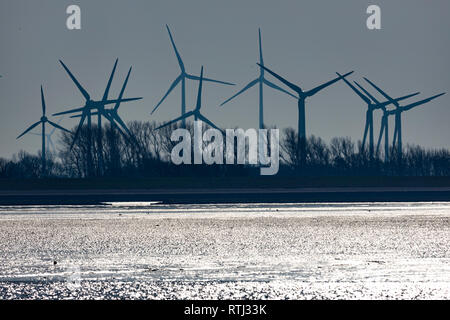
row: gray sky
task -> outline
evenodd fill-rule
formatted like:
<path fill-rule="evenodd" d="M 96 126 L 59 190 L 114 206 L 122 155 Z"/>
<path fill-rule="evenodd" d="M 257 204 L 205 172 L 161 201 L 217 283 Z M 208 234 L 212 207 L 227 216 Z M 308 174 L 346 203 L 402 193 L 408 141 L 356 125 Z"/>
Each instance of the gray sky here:
<path fill-rule="evenodd" d="M 16 136 L 41 117 L 39 86 L 43 83 L 49 114 L 80 106 L 85 102 L 58 62 L 61 58 L 95 99 L 101 98 L 115 59 L 119 57 L 119 65 L 111 92 L 112 97 L 117 96 L 129 66 L 134 66 L 125 96 L 143 96 L 145 100 L 121 105 L 121 115 L 126 120 L 147 120 L 166 121 L 180 115 L 180 89 L 175 91 L 152 117 L 150 112 L 178 74 L 179 69 L 165 29 L 166 22 L 170 26 L 188 72 L 198 74 L 203 63 L 206 76 L 236 83 L 235 87 L 206 84 L 204 94 L 204 114 L 223 128 L 258 126 L 258 90 L 253 89 L 225 107 L 219 108 L 220 103 L 257 76 L 257 29 L 262 28 L 265 65 L 307 90 L 334 77 L 335 73 L 356 70 L 351 79 L 360 80 L 365 75 L 395 97 L 418 91 L 425 97 L 450 90 L 450 40 L 448 36 L 450 4 L 449 0 L 408 0 L 386 1 L 343 0 L 339 1 L 307 0 L 229 0 L 225 1 L 207 0 L 128 0 L 65 1 L 61 0 L 0 0 L 0 7 L 0 101 L 0 156 L 8 157 L 22 149 L 35 153 L 40 147 L 39 137 L 28 135 L 17 141 Z M 314 134 L 328 140 L 336 135 L 362 139 L 366 107 L 362 102 L 342 81 L 307 101 L 307 135 Z M 450 93 L 429 104 L 407 112 L 403 117 L 404 142 L 431 147 L 450 147 Z M 295 100 L 270 89 L 265 89 L 265 123 L 283 128 L 297 126 L 297 108 Z M 366 27 L 366 9 L 370 3 L 380 5 L 382 13 L 382 31 L 369 31 Z M 82 9 L 82 31 L 69 31 L 66 27 L 66 7 L 77 3 Z M 194 105 L 197 83 L 188 83 L 188 106 Z M 70 129 L 78 123 L 72 119 L 63 119 L 62 125 Z M 381 114 L 376 113 L 376 137 Z"/>

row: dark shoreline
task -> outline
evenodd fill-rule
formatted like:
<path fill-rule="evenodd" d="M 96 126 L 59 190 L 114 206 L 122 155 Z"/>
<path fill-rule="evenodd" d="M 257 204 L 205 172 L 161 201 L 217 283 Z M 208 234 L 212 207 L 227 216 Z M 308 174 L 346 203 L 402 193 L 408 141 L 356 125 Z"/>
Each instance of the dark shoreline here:
<path fill-rule="evenodd" d="M 129 177 L 78 179 L 49 178 L 45 179 L 0 179 L 0 205 L 19 205 L 98 204 L 104 202 L 145 202 L 156 201 L 169 204 L 226 203 L 271 203 L 346 202 L 403 202 L 426 201 L 450 201 L 450 177 L 397 177 L 377 176 L 373 177 L 353 176 L 346 177 L 338 176 L 327 177 L 273 176 L 256 176 L 244 177 L 169 177 L 139 178 Z"/>
<path fill-rule="evenodd" d="M 323 202 L 407 202 L 430 201 L 450 201 L 450 187 L 331 187 L 327 188 L 251 188 L 193 189 L 154 189 L 150 190 L 142 189 L 96 189 L 74 190 L 40 190 L 0 191 L 0 205 L 92 205 L 104 202 L 150 202 L 155 201 L 170 204 L 194 204 L 217 203 L 300 203 Z"/>

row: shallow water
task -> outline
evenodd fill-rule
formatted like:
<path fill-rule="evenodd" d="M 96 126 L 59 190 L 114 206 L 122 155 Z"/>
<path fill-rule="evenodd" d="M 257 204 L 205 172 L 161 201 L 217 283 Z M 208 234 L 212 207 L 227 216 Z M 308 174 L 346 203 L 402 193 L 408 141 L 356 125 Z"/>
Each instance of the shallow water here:
<path fill-rule="evenodd" d="M 164 299 L 265 299 L 421 299 L 450 298 L 450 203 L 366 203 L 166 205 L 155 203 L 108 203 L 98 206 L 0 206 L 0 299 L 61 299 L 66 298 L 89 299 L 101 298 Z"/>

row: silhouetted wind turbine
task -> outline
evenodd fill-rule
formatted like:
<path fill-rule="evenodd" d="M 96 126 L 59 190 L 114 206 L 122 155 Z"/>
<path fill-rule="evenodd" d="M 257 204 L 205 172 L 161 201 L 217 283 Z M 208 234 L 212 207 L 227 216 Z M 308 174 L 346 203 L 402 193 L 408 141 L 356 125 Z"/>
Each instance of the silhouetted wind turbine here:
<path fill-rule="evenodd" d="M 199 77 L 190 74 L 186 72 L 185 67 L 177 48 L 174 41 L 170 30 L 168 26 L 166 25 L 167 30 L 175 53 L 177 58 L 180 69 L 181 70 L 179 76 L 173 81 L 165 95 L 162 98 L 152 111 L 151 114 L 153 114 L 176 86 L 181 82 L 181 117 L 186 113 L 186 79 L 193 80 L 200 80 Z M 235 84 L 227 82 L 205 78 L 204 77 L 203 81 L 218 83 L 228 85 L 233 85 Z M 185 125 L 185 120 L 183 117 L 183 128 Z"/>
<path fill-rule="evenodd" d="M 184 120 L 189 117 L 194 116 L 195 121 L 201 120 L 203 121 L 212 127 L 219 130 L 223 133 L 223 130 L 219 128 L 212 122 L 204 116 L 202 115 L 200 111 L 202 104 L 201 98 L 202 94 L 203 74 L 203 66 L 202 66 L 201 70 L 197 99 L 197 103 L 195 109 L 192 111 L 190 111 L 181 116 L 158 127 L 155 130 L 161 129 L 162 128 L 173 124 L 179 121 Z"/>
<path fill-rule="evenodd" d="M 257 63 L 260 67 L 264 69 L 288 87 L 294 91 L 298 94 L 298 142 L 300 145 L 299 152 L 300 150 L 300 160 L 303 165 L 306 160 L 306 130 L 305 111 L 305 107 L 306 99 L 316 94 L 331 85 L 353 73 L 354 71 L 349 72 L 312 89 L 308 91 L 304 91 L 298 86 L 287 80 L 269 69 L 261 64 Z"/>
<path fill-rule="evenodd" d="M 400 162 L 401 161 L 402 155 L 402 123 L 401 114 L 406 111 L 411 110 L 411 109 L 429 102 L 445 94 L 446 93 L 441 93 L 419 101 L 409 104 L 405 106 L 402 106 L 396 101 L 382 90 L 376 85 L 368 79 L 364 78 L 369 84 L 373 87 L 387 99 L 393 103 L 397 108 L 390 113 L 395 114 L 395 127 L 393 145 L 395 147 L 397 147 L 397 151 Z"/>
<path fill-rule="evenodd" d="M 118 100 L 114 108 L 110 109 L 104 109 L 104 111 L 107 115 L 110 122 L 112 126 L 116 127 L 119 131 L 126 139 L 133 138 L 133 135 L 125 123 L 118 114 L 118 110 L 120 106 L 124 92 L 126 88 L 132 68 L 130 67 L 126 78 L 119 95 Z M 75 115 L 70 118 L 77 118 L 83 115 Z M 98 111 L 91 114 L 94 115 L 98 115 Z M 122 131 L 125 130 L 128 136 Z"/>
<path fill-rule="evenodd" d="M 118 62 L 117 58 L 102 99 L 103 100 L 97 101 L 92 100 L 89 94 L 82 86 L 64 63 L 60 60 L 61 64 L 86 100 L 85 106 L 54 114 L 54 116 L 81 112 L 81 118 L 71 145 L 71 150 L 78 138 L 85 120 L 87 119 L 88 131 L 88 138 L 89 142 L 88 145 L 88 168 L 89 174 L 92 167 L 91 143 L 91 115 L 93 110 L 97 110 L 99 129 L 99 133 L 101 129 L 101 115 L 111 121 L 108 114 L 106 113 L 104 108 L 106 105 L 115 104 L 119 101 L 124 102 L 135 101 L 143 98 L 130 98 L 118 100 L 108 100 L 107 98 L 111 84 L 116 68 Z M 99 141 L 99 148 L 101 145 L 101 141 Z M 101 133 L 98 138 L 101 139 Z M 100 162 L 102 157 L 99 156 Z"/>
<path fill-rule="evenodd" d="M 229 102 L 241 94 L 255 86 L 259 84 L 259 128 L 262 129 L 264 128 L 264 122 L 263 99 L 263 90 L 264 84 L 272 88 L 287 94 L 297 99 L 297 97 L 268 80 L 264 76 L 264 68 L 259 68 L 260 72 L 259 77 L 253 80 L 249 83 L 242 89 L 234 95 L 222 103 L 221 106 L 222 106 Z M 258 29 L 259 33 L 259 64 L 264 67 L 262 48 L 261 31 L 262 30 Z"/>
<path fill-rule="evenodd" d="M 389 100 L 382 103 L 379 101 L 363 88 L 356 82 L 355 83 L 363 92 L 359 90 L 346 79 L 344 78 L 343 80 L 363 101 L 367 103 L 366 120 L 363 138 L 362 144 L 362 148 L 364 151 L 367 139 L 367 135 L 369 135 L 369 154 L 371 159 L 373 159 L 374 151 L 374 135 L 373 116 L 373 112 L 378 109 L 382 109 L 393 103 Z M 408 95 L 395 99 L 395 101 L 399 101 L 404 100 L 411 97 L 419 94 L 419 92 L 412 94 Z M 342 74 L 335 73 L 339 76 Z"/>
<path fill-rule="evenodd" d="M 383 112 L 378 140 L 376 149 L 376 153 L 378 156 L 379 152 L 379 149 L 383 136 L 385 137 L 384 141 L 385 153 L 384 152 L 385 158 L 385 162 L 386 164 L 389 160 L 389 152 L 390 154 L 389 147 L 389 116 L 393 115 L 392 111 L 387 109 L 386 106 L 382 106 L 381 108 Z M 376 103 L 380 103 L 380 102 L 356 81 L 353 82 L 368 96 L 369 96 L 371 100 Z"/>
<path fill-rule="evenodd" d="M 43 114 L 40 120 L 32 125 L 27 129 L 20 135 L 16 138 L 19 139 L 30 131 L 32 130 L 40 124 L 42 125 L 42 149 L 41 153 L 42 165 L 42 175 L 45 176 L 46 172 L 46 139 L 45 124 L 48 123 L 55 128 L 65 131 L 69 133 L 70 133 L 70 131 L 51 121 L 46 117 L 46 105 L 42 85 L 41 88 L 41 98 L 42 110 Z"/>

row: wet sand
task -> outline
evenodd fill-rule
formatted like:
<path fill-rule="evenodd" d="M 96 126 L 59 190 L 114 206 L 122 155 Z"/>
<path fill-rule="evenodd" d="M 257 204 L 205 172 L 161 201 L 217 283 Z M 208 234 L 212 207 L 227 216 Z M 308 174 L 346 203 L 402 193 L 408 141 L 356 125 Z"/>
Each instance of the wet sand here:
<path fill-rule="evenodd" d="M 111 203 L 92 206 L 22 206 L 0 207 L 0 299 L 93 299 L 97 298 L 120 299 L 373 299 L 450 299 L 450 203 L 397 203 L 259 204 L 174 205 L 139 203 Z"/>

